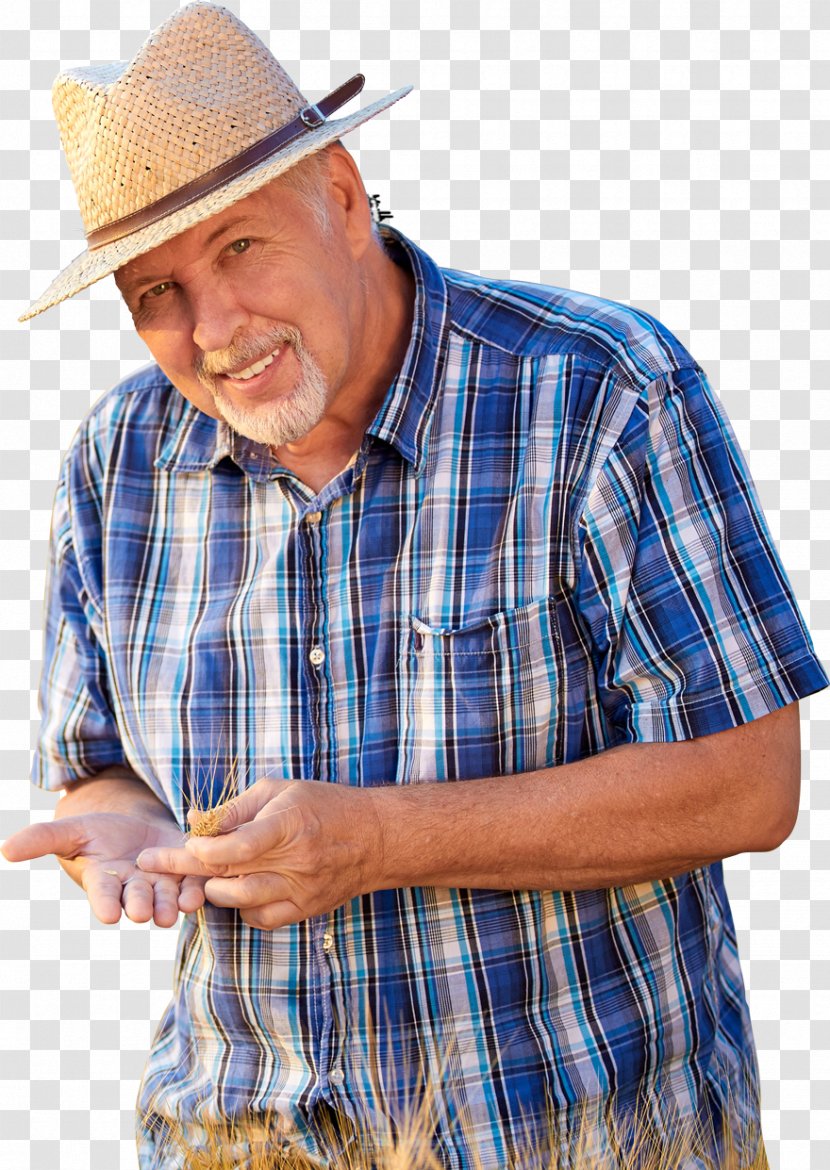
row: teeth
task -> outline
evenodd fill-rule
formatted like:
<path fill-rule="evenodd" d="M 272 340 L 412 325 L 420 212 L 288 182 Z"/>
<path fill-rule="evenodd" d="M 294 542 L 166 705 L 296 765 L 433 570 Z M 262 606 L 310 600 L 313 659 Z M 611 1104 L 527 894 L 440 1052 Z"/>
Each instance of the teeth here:
<path fill-rule="evenodd" d="M 241 371 L 234 373 L 229 373 L 227 376 L 235 380 L 247 380 L 259 374 L 272 363 L 275 357 L 280 351 L 280 346 L 263 359 L 246 368 Z"/>

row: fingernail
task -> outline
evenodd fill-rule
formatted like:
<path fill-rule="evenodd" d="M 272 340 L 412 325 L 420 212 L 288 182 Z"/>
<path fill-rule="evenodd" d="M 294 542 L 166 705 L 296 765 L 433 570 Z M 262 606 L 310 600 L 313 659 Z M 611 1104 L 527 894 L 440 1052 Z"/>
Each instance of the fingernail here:
<path fill-rule="evenodd" d="M 140 868 L 144 868 L 145 864 L 149 858 L 149 855 L 147 851 L 144 851 L 140 854 L 139 854 L 136 860 L 136 865 Z"/>

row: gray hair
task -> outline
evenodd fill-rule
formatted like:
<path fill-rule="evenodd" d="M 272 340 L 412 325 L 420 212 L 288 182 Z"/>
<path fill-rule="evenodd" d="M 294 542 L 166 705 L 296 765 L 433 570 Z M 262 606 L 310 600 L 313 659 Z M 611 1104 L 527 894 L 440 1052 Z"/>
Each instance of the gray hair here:
<path fill-rule="evenodd" d="M 305 158 L 290 168 L 275 180 L 275 184 L 282 184 L 298 194 L 305 202 L 316 224 L 323 236 L 329 236 L 331 232 L 331 223 L 325 193 L 330 174 L 329 148 L 326 147 Z M 375 242 L 380 244 L 380 235 L 374 217 L 372 225 Z M 339 141 L 331 145 L 342 145 Z"/>

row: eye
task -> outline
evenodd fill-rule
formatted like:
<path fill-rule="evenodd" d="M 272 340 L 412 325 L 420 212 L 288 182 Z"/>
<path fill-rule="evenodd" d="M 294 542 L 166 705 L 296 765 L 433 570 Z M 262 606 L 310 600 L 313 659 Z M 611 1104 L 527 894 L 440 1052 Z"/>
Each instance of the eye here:
<path fill-rule="evenodd" d="M 243 238 L 233 242 L 229 245 L 229 249 L 236 254 L 240 254 L 245 252 L 251 247 L 251 239 Z"/>
<path fill-rule="evenodd" d="M 142 294 L 143 298 L 157 298 L 165 294 L 169 289 L 173 287 L 173 282 L 168 281 L 166 282 L 162 282 L 155 286 L 147 290 Z"/>

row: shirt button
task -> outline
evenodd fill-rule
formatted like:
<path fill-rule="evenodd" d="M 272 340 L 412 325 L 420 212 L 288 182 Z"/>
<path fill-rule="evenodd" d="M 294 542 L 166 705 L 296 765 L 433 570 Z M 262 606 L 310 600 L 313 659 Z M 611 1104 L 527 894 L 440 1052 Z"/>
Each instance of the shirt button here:
<path fill-rule="evenodd" d="M 307 514 L 305 518 L 306 522 L 310 524 L 320 522 L 322 515 L 322 511 L 315 511 Z"/>
<path fill-rule="evenodd" d="M 344 1075 L 341 1069 L 335 1068 L 329 1071 L 329 1081 L 333 1084 L 339 1085 L 343 1083 L 344 1079 Z"/>
<path fill-rule="evenodd" d="M 331 951 L 334 943 L 333 933 L 326 931 L 323 936 L 323 951 L 327 953 Z"/>
<path fill-rule="evenodd" d="M 309 654 L 309 659 L 314 666 L 320 666 L 325 660 L 325 653 L 319 645 L 312 648 Z"/>

